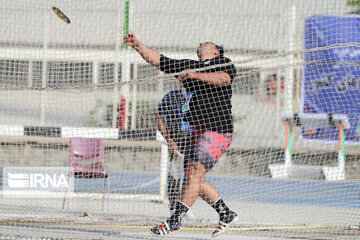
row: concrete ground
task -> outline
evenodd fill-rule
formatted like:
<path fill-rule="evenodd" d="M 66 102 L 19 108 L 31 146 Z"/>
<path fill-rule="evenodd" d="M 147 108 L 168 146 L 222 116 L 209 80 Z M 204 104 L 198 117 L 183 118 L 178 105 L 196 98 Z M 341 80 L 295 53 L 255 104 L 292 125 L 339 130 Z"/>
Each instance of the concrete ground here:
<path fill-rule="evenodd" d="M 166 203 L 133 198 L 125 199 L 105 199 L 103 210 L 101 199 L 90 197 L 84 198 L 74 198 L 67 201 L 63 209 L 63 199 L 1 199 L 0 228 L 0 239 L 159 239 L 149 233 L 149 229 L 168 216 L 169 212 Z M 240 220 L 230 228 L 228 232 L 215 239 L 247 239 L 251 240 L 264 239 L 360 239 L 360 232 L 357 226 L 360 215 L 360 209 L 351 209 L 331 207 L 295 206 L 276 204 L 270 204 L 239 202 L 229 202 L 229 206 L 239 213 Z M 217 217 L 215 212 L 200 199 L 192 208 L 193 218 L 188 217 L 184 219 L 182 230 L 171 235 L 165 237 L 162 239 L 210 239 L 217 222 Z M 340 223 L 354 223 L 348 226 L 341 226 Z"/>

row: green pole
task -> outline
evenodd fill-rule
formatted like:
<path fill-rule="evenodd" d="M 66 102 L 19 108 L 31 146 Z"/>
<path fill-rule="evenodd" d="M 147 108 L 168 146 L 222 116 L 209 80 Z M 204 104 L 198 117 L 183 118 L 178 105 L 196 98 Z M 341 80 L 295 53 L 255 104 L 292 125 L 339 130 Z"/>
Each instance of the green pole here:
<path fill-rule="evenodd" d="M 124 11 L 125 15 L 124 13 L 125 18 L 124 31 L 124 38 L 125 36 L 125 35 L 129 34 L 129 3 L 130 5 L 129 1 L 126 1 L 125 4 L 125 13 Z M 123 48 L 128 49 L 128 47 L 125 43 Z"/>
<path fill-rule="evenodd" d="M 344 131 L 342 126 L 341 129 L 341 147 L 340 151 L 341 149 L 341 154 L 344 160 L 345 158 L 345 136 Z"/>

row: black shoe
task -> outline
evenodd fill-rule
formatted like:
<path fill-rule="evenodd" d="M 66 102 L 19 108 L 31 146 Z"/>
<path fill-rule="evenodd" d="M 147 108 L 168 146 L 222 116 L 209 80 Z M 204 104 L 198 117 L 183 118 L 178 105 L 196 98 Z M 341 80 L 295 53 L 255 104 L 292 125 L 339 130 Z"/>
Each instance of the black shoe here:
<path fill-rule="evenodd" d="M 230 211 L 230 212 L 225 215 L 225 214 L 221 216 L 220 217 L 219 223 L 217 227 L 213 233 L 212 232 L 212 237 L 215 237 L 219 235 L 224 233 L 230 226 L 230 225 L 238 220 L 238 217 L 236 213 L 232 211 Z"/>
<path fill-rule="evenodd" d="M 172 224 L 170 224 L 169 220 L 162 222 L 157 226 L 151 229 L 150 230 L 151 233 L 155 235 L 166 235 L 172 232 L 177 231 L 180 229 L 180 223 Z"/>

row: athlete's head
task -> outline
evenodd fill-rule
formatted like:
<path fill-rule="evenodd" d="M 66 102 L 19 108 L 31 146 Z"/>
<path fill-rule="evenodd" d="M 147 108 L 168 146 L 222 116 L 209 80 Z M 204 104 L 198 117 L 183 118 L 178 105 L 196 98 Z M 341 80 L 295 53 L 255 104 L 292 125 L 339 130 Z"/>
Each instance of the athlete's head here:
<path fill-rule="evenodd" d="M 200 43 L 198 48 L 197 50 L 197 54 L 199 58 L 200 61 L 204 61 L 208 59 L 212 59 L 219 56 L 223 56 L 224 52 L 223 46 L 220 46 L 215 44 L 211 42 L 203 42 L 205 43 Z"/>

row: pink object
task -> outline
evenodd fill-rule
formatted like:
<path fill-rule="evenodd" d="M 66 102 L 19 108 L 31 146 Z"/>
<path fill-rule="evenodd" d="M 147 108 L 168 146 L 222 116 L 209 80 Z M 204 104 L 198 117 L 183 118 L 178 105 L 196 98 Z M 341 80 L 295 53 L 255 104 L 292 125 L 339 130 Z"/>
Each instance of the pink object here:
<path fill-rule="evenodd" d="M 92 138 L 69 138 L 69 167 L 73 168 L 75 177 L 84 178 L 108 178 L 109 172 L 104 170 L 104 147 L 102 139 Z"/>

